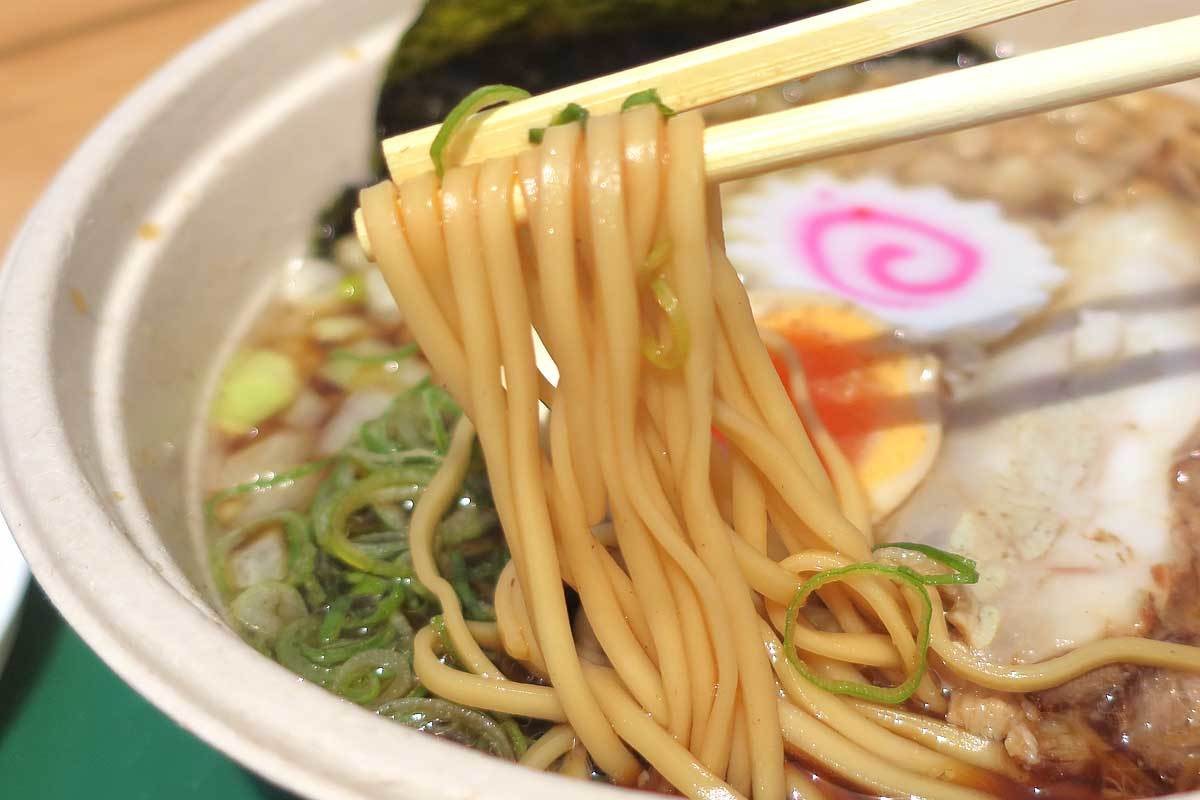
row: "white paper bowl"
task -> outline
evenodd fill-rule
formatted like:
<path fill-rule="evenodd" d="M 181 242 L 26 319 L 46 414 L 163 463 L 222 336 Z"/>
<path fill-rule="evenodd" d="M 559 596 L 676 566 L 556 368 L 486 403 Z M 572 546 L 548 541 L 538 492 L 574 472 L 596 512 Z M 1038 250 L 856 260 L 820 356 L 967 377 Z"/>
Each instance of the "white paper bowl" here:
<path fill-rule="evenodd" d="M 34 210 L 0 273 L 0 506 L 35 575 L 64 616 L 116 672 L 186 728 L 266 777 L 301 794 L 320 798 L 453 800 L 615 797 L 621 791 L 527 771 L 380 720 L 300 680 L 238 641 L 202 597 L 204 562 L 194 548 L 196 426 L 215 366 L 285 257 L 298 251 L 313 214 L 342 183 L 366 175 L 378 76 L 400 28 L 417 10 L 412 0 L 274 0 L 252 8 L 180 55 L 120 106 L 72 158 Z"/>
<path fill-rule="evenodd" d="M 16 637 L 22 600 L 29 581 L 29 572 L 23 559 L 2 518 L 0 518 L 0 678 Z"/>

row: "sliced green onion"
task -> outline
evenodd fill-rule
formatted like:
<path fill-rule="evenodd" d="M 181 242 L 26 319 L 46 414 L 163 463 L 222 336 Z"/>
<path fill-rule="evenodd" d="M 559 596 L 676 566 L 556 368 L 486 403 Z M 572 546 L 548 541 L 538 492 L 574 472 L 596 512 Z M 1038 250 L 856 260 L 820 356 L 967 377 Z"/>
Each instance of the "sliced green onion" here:
<path fill-rule="evenodd" d="M 690 345 L 690 335 L 686 317 L 681 308 L 678 298 L 665 278 L 660 275 L 649 283 L 656 302 L 667 318 L 670 330 L 670 339 L 664 343 L 649 336 L 643 340 L 642 351 L 645 358 L 660 369 L 671 370 L 680 367 L 686 360 Z"/>
<path fill-rule="evenodd" d="M 211 409 L 211 422 L 222 432 L 231 436 L 243 436 L 292 403 L 300 391 L 302 382 L 297 367 L 290 358 L 272 350 L 259 349 L 240 352 L 228 363 Z"/>
<path fill-rule="evenodd" d="M 354 569 L 385 577 L 406 577 L 412 574 L 411 564 L 402 559 L 391 561 L 383 560 L 372 555 L 353 541 L 349 529 L 349 518 L 357 511 L 371 504 L 379 491 L 401 489 L 407 499 L 414 499 L 419 495 L 424 476 L 406 468 L 380 470 L 339 491 L 328 505 L 313 511 L 316 543 L 327 552 Z"/>
<path fill-rule="evenodd" d="M 357 480 L 357 471 L 354 463 L 347 460 L 338 460 L 330 471 L 329 475 L 322 481 L 315 492 L 309 512 L 313 532 L 316 537 L 321 526 L 327 523 L 329 513 L 335 501 L 343 491 Z"/>
<path fill-rule="evenodd" d="M 327 687 L 332 680 L 334 669 L 315 664 L 305 656 L 302 647 L 303 641 L 315 633 L 320 623 L 319 617 L 310 615 L 296 620 L 283 628 L 275 641 L 275 655 L 279 663 L 306 680 Z"/>
<path fill-rule="evenodd" d="M 448 410 L 458 411 L 457 407 L 444 392 L 437 390 L 432 391 L 426 390 L 421 394 L 424 407 L 434 438 L 434 448 L 440 454 L 444 455 L 449 448 L 450 434 L 447 428 L 444 413 Z"/>
<path fill-rule="evenodd" d="M 644 337 L 642 347 L 643 355 L 655 366 L 664 369 L 677 369 L 686 359 L 690 343 L 689 329 L 678 299 L 666 278 L 664 270 L 671 256 L 672 244 L 667 238 L 658 241 L 647 255 L 639 269 L 639 282 L 648 285 L 655 298 L 656 303 L 666 316 L 670 330 L 670 339 L 666 342 L 661 342 L 650 336 Z"/>
<path fill-rule="evenodd" d="M 266 474 L 254 480 L 221 490 L 212 495 L 205 506 L 206 517 L 212 519 L 216 508 L 228 499 L 252 492 L 268 491 L 272 489 L 285 487 L 326 467 L 333 460 L 326 458 L 304 464 L 283 472 Z"/>
<path fill-rule="evenodd" d="M 501 572 L 511 557 L 502 543 L 492 549 L 486 558 L 468 566 L 469 575 L 471 580 L 488 585 L 495 585 Z M 488 614 L 494 615 L 493 611 Z"/>
<path fill-rule="evenodd" d="M 644 260 L 639 270 L 639 276 L 642 281 L 649 281 L 660 275 L 669 260 L 672 250 L 672 242 L 668 239 L 660 239 L 653 247 Z"/>
<path fill-rule="evenodd" d="M 873 548 L 873 552 L 891 548 L 917 552 L 938 563 L 951 569 L 953 573 L 932 575 L 917 573 L 925 585 L 966 585 L 978 583 L 980 577 L 974 560 L 926 544 L 906 542 L 890 542 L 877 545 Z"/>
<path fill-rule="evenodd" d="M 345 276 L 339 281 L 337 288 L 337 293 L 340 298 L 346 301 L 354 303 L 361 303 L 365 301 L 366 297 L 366 291 L 365 278 L 361 272 L 356 272 Z"/>
<path fill-rule="evenodd" d="M 353 542 L 360 552 L 372 558 L 382 561 L 394 563 L 398 567 L 411 567 L 411 555 L 406 531 L 399 529 L 383 529 L 360 534 L 352 534 Z M 357 528 L 359 523 L 357 520 L 351 522 L 351 529 Z M 362 512 L 356 512 L 356 516 Z"/>
<path fill-rule="evenodd" d="M 497 513 L 489 508 L 482 508 L 472 501 L 469 505 L 459 505 L 443 517 L 437 528 L 438 543 L 441 548 L 453 547 L 479 538 L 493 529 L 500 523 Z"/>
<path fill-rule="evenodd" d="M 496 714 L 495 718 L 511 743 L 517 760 L 524 756 L 530 745 L 529 739 L 524 733 L 514 718 L 506 714 Z"/>
<path fill-rule="evenodd" d="M 381 349 L 370 343 L 360 347 L 332 349 L 317 373 L 322 379 L 350 392 L 367 388 L 409 389 L 413 383 L 412 373 L 401 369 L 401 365 L 420 352 L 413 343 L 396 349 Z M 336 335 L 326 334 L 326 342 L 346 341 L 350 336 L 340 338 Z M 315 324 L 339 322 L 339 318 L 326 318 Z M 421 371 L 420 365 L 413 365 L 412 370 Z"/>
<path fill-rule="evenodd" d="M 461 659 L 448 633 L 443 616 L 439 614 L 431 618 L 429 623 L 437 636 L 444 655 L 453 663 L 457 665 L 462 663 Z"/>
<path fill-rule="evenodd" d="M 471 584 L 463 553 L 457 549 L 449 552 L 446 558 L 448 565 L 445 575 L 459 598 L 466 618 L 474 620 L 489 621 L 494 620 L 494 610 L 480 599 Z"/>
<path fill-rule="evenodd" d="M 402 698 L 410 692 L 415 685 L 415 677 L 406 657 L 392 649 L 374 649 L 357 653 L 336 669 L 332 677 L 330 688 L 336 693 L 356 704 L 384 702 Z"/>
<path fill-rule="evenodd" d="M 242 635 L 260 650 L 268 650 L 285 625 L 307 615 L 308 611 L 306 604 L 297 589 L 289 584 L 276 581 L 264 581 L 249 587 L 238 594 L 231 603 L 229 608 L 230 614 Z"/>
<path fill-rule="evenodd" d="M 510 760 L 516 760 L 516 754 L 512 743 L 500 725 L 488 715 L 441 699 L 424 697 L 407 697 L 382 704 L 375 713 L 407 726 L 437 736 Z"/>
<path fill-rule="evenodd" d="M 353 621 L 364 626 L 379 624 L 388 619 L 403 605 L 406 595 L 404 584 L 399 581 L 392 581 L 388 589 L 382 596 L 377 598 L 374 609 L 368 614 L 356 616 Z"/>
<path fill-rule="evenodd" d="M 414 632 L 411 624 L 404 614 L 398 612 L 390 615 L 389 621 L 396 635 L 393 647 L 404 654 L 411 663 L 413 652 Z M 428 591 L 414 580 L 411 585 L 420 587 L 424 592 Z M 410 591 L 410 595 L 416 594 Z"/>
<path fill-rule="evenodd" d="M 584 123 L 588 119 L 589 113 L 587 109 L 573 102 L 568 104 L 551 119 L 548 127 L 558 126 L 576 122 Z M 542 144 L 546 128 L 534 128 L 529 130 L 529 141 L 533 144 Z"/>
<path fill-rule="evenodd" d="M 346 625 L 346 621 L 354 598 L 348 595 L 343 595 L 333 600 L 329 605 L 323 617 L 317 633 L 318 639 L 322 645 L 330 644 L 339 638 Z"/>
<path fill-rule="evenodd" d="M 396 638 L 396 630 L 389 626 L 382 626 L 365 636 L 337 638 L 330 641 L 319 641 L 315 644 L 310 644 L 306 638 L 299 641 L 299 650 L 310 663 L 327 667 L 342 664 L 354 655 L 367 650 L 388 647 Z M 320 628 L 318 624 L 317 632 L 319 638 Z"/>
<path fill-rule="evenodd" d="M 412 450 L 388 452 L 375 452 L 362 448 L 351 446 L 345 449 L 344 454 L 346 458 L 350 459 L 369 472 L 385 469 L 407 467 L 421 467 L 430 468 L 431 476 L 441 461 L 441 455 L 432 450 Z"/>
<path fill-rule="evenodd" d="M 927 670 L 932 612 L 932 604 L 927 587 L 921 576 L 906 567 L 896 567 L 870 563 L 860 563 L 845 567 L 827 570 L 815 574 L 798 588 L 787 610 L 783 644 L 787 660 L 802 677 L 822 689 L 831 693 L 855 697 L 877 703 L 895 705 L 907 701 L 916 691 Z M 842 581 L 849 577 L 862 574 L 876 575 L 907 584 L 916 590 L 922 601 L 922 614 L 918 620 L 917 643 L 917 666 L 904 682 L 894 687 L 878 687 L 858 682 L 828 679 L 814 673 L 800 657 L 794 643 L 794 635 L 797 617 L 810 594 L 827 583 Z"/>
<path fill-rule="evenodd" d="M 359 628 L 373 627 L 391 619 L 403 604 L 406 598 L 405 586 L 399 581 L 392 580 L 384 591 L 372 596 L 365 596 L 351 591 L 351 596 L 360 601 L 359 605 L 369 605 L 364 610 L 357 610 L 353 604 L 349 608 L 345 617 L 345 624 L 350 627 Z M 374 601 L 368 604 L 362 601 Z M 407 627 L 407 621 L 403 624 Z"/>
<path fill-rule="evenodd" d="M 444 153 L 464 123 L 476 113 L 496 105 L 514 102 L 531 96 L 527 91 L 510 85 L 496 84 L 478 88 L 465 97 L 447 116 L 435 137 L 430 149 L 430 156 L 439 179 L 445 172 Z"/>
<path fill-rule="evenodd" d="M 287 573 L 285 582 L 299 588 L 310 583 L 313 576 L 316 554 L 307 519 L 293 512 L 284 511 L 275 513 L 227 533 L 214 543 L 211 557 L 214 579 L 222 596 L 229 597 L 237 590 L 229 565 L 229 558 L 235 551 L 265 530 L 278 526 L 282 529 L 287 547 Z"/>
<path fill-rule="evenodd" d="M 566 105 L 551 121 L 550 125 L 552 126 L 568 124 L 574 122 L 583 122 L 587 120 L 589 116 L 588 110 L 576 103 L 572 102 Z"/>
<path fill-rule="evenodd" d="M 403 607 L 405 613 L 424 619 L 431 617 L 440 607 L 436 597 L 422 584 L 413 577 L 400 579 L 406 591 Z M 403 617 L 403 614 L 397 614 L 396 617 Z"/>
<path fill-rule="evenodd" d="M 345 580 L 352 585 L 349 594 L 355 596 L 383 595 L 395 582 L 369 574 L 354 572 L 348 572 L 344 574 Z"/>
<path fill-rule="evenodd" d="M 387 529 L 399 532 L 407 528 L 408 514 L 397 504 L 391 504 L 380 498 L 371 505 L 371 510 Z M 404 541 L 407 545 L 406 536 Z"/>
<path fill-rule="evenodd" d="M 667 117 L 674 115 L 675 111 L 663 103 L 663 102 L 656 88 L 651 88 L 634 93 L 625 99 L 621 107 L 621 111 L 625 111 L 643 105 L 654 104 L 662 114 Z"/>
<path fill-rule="evenodd" d="M 426 380 L 399 395 L 384 414 L 363 424 L 359 431 L 359 441 L 364 449 L 374 453 L 392 455 L 412 450 L 413 455 L 427 456 L 432 454 L 435 467 L 449 445 L 449 426 L 462 413 L 448 393 Z M 431 472 L 426 480 L 433 478 Z"/>
<path fill-rule="evenodd" d="M 389 454 L 398 450 L 397 445 L 389 430 L 387 417 L 383 416 L 366 422 L 360 428 L 358 437 L 367 451 L 378 454 Z"/>
<path fill-rule="evenodd" d="M 405 716 L 404 722 L 511 759 L 524 752 L 529 742 L 517 721 L 502 715 L 487 715 L 427 696 L 412 672 L 413 622 L 435 621 L 448 660 L 456 658 L 434 595 L 413 576 L 407 529 L 412 505 L 442 463 L 460 409 L 446 392 L 427 379 L 399 395 L 383 415 L 360 426 L 357 439 L 332 457 L 216 492 L 205 508 L 215 525 L 217 504 L 240 495 L 277 488 L 325 470 L 304 516 L 290 512 L 276 513 L 222 536 L 213 547 L 213 572 L 229 605 L 231 624 L 250 642 L 296 674 L 359 704 L 384 707 L 385 716 Z M 458 501 L 437 525 L 438 560 L 472 618 L 493 619 L 494 613 L 481 587 L 493 585 L 509 556 L 500 536 L 481 458 L 475 455 Z M 363 370 L 416 354 L 415 346 L 388 352 L 330 351 L 326 363 Z M 271 573 L 270 578 L 241 590 L 243 546 L 265 547 L 272 538 L 258 574 Z M 390 705 L 404 699 L 424 706 Z"/>

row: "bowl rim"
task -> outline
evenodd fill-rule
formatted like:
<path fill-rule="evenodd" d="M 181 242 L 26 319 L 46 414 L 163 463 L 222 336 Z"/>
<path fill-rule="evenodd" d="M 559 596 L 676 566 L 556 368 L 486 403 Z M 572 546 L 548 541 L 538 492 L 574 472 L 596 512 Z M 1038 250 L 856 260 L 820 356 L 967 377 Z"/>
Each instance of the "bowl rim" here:
<path fill-rule="evenodd" d="M 630 794 L 630 790 L 546 775 L 396 726 L 335 698 L 312 684 L 291 686 L 295 703 L 272 708 L 259 696 L 230 697 L 202 665 L 210 662 L 173 648 L 155 646 L 169 637 L 165 622 L 186 623 L 187 646 L 221 655 L 226 673 L 248 676 L 245 683 L 282 689 L 283 669 L 240 642 L 234 633 L 182 595 L 120 530 L 81 466 L 61 421 L 52 367 L 53 310 L 60 294 L 59 270 L 68 261 L 71 232 L 106 179 L 126 165 L 133 137 L 219 62 L 285 22 L 321 5 L 322 0 L 263 0 L 238 13 L 184 49 L 144 81 L 102 120 L 55 175 L 12 240 L 0 270 L 0 425 L 0 506 L 26 562 L 53 604 L 93 651 L 122 679 L 174 721 L 219 751 L 278 785 L 304 796 L 364 800 L 390 796 L 453 800 L 486 796 L 554 800 L 568 791 L 575 798 L 601 800 Z M 389 737 L 402 744 L 404 759 L 384 758 L 344 744 L 376 742 Z M 304 730 L 301 708 L 329 725 Z M 414 4 L 392 3 L 391 12 L 399 15 Z M 124 586 L 138 586 L 138 598 L 124 597 Z M 36 488 L 17 476 L 37 474 Z"/>

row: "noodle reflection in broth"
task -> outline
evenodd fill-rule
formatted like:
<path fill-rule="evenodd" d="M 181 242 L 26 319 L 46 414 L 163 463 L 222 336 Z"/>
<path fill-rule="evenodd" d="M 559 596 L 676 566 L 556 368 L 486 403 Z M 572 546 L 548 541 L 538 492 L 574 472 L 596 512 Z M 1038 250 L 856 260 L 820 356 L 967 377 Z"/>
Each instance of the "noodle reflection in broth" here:
<path fill-rule="evenodd" d="M 666 118 L 650 105 L 621 113 L 548 128 L 542 144 L 516 157 L 448 169 L 440 183 L 432 176 L 365 189 L 360 200 L 375 259 L 435 375 L 463 410 L 437 473 L 415 505 L 409 535 L 414 573 L 441 603 L 443 636 L 430 625 L 414 634 L 415 677 L 434 695 L 471 708 L 554 724 L 520 759 L 532 767 L 586 775 L 589 761 L 617 784 L 675 790 L 691 797 L 779 798 L 813 791 L 790 757 L 877 794 L 948 798 L 982 797 L 1023 772 L 1002 747 L 943 721 L 946 699 L 927 662 L 961 682 L 1005 693 L 1052 688 L 1104 664 L 1131 663 L 1200 671 L 1200 649 L 1145 639 L 1113 637 L 1037 665 L 993 665 L 949 635 L 939 585 L 970 579 L 971 564 L 931 549 L 876 548 L 863 488 L 801 391 L 789 393 L 779 380 L 738 276 L 724 254 L 719 200 L 703 175 L 702 120 L 694 111 Z M 478 438 L 511 560 L 496 580 L 495 623 L 470 622 L 432 554 L 436 525 L 455 499 Z M 532 328 L 559 368 L 555 386 L 538 373 Z M 489 652 L 519 660 L 530 680 L 510 680 Z M 514 180 L 521 188 L 529 224 L 519 226 L 511 204 Z M 806 613 L 810 593 L 829 612 L 825 620 Z M 567 587 L 578 597 L 580 610 L 572 617 Z M 538 414 L 549 408 L 544 436 Z"/>

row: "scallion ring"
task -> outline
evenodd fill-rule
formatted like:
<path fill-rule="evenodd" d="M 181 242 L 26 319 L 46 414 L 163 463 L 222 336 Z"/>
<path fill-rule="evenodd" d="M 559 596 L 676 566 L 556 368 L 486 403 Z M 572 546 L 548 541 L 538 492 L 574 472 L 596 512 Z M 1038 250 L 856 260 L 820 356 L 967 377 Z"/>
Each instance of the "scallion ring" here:
<path fill-rule="evenodd" d="M 436 135 L 430 149 L 430 156 L 439 179 L 443 176 L 446 168 L 444 162 L 446 151 L 469 118 L 478 112 L 497 105 L 513 102 L 530 97 L 528 92 L 520 88 L 502 84 L 495 84 L 478 88 L 465 97 L 446 117 Z"/>
<path fill-rule="evenodd" d="M 802 677 L 822 689 L 835 694 L 850 696 L 877 703 L 895 705 L 907 701 L 916 691 L 927 670 L 932 612 L 932 604 L 927 587 L 921 576 L 906 567 L 896 567 L 870 563 L 858 563 L 817 573 L 799 586 L 788 607 L 785 623 L 783 644 L 787 660 Z M 878 687 L 858 682 L 828 679 L 814 673 L 800 657 L 794 643 L 794 633 L 798 615 L 810 594 L 823 585 L 861 574 L 877 575 L 906 584 L 916 590 L 922 602 L 922 613 L 918 620 L 917 641 L 917 665 L 904 682 L 894 687 Z"/>
<path fill-rule="evenodd" d="M 334 671 L 332 668 L 316 664 L 306 657 L 301 646 L 304 640 L 315 633 L 320 623 L 319 617 L 310 615 L 296 620 L 283 628 L 275 641 L 275 655 L 279 663 L 304 679 L 326 687 L 331 683 Z"/>
<path fill-rule="evenodd" d="M 212 564 L 214 579 L 222 596 L 229 597 L 238 590 L 229 563 L 230 556 L 241 547 L 265 531 L 277 527 L 282 530 L 287 549 L 287 573 L 284 581 L 298 588 L 311 584 L 315 563 L 316 551 L 312 542 L 308 521 L 295 512 L 283 511 L 267 516 L 227 533 L 215 542 L 212 552 Z"/>
<path fill-rule="evenodd" d="M 558 126 L 576 122 L 585 123 L 589 116 L 588 110 L 575 102 L 569 103 L 551 119 L 548 127 Z M 533 144 L 541 144 L 544 138 L 546 128 L 534 128 L 529 130 L 529 141 Z"/>
<path fill-rule="evenodd" d="M 337 492 L 326 506 L 314 510 L 315 537 L 319 546 L 331 555 L 357 570 L 385 577 L 406 577 L 412 574 L 411 566 L 405 559 L 385 560 L 374 556 L 353 541 L 349 529 L 349 520 L 354 513 L 376 501 L 377 492 L 387 492 L 390 500 L 396 500 L 401 494 L 408 499 L 416 499 L 425 480 L 423 476 L 406 467 L 381 470 L 355 482 Z"/>
<path fill-rule="evenodd" d="M 877 545 L 873 548 L 873 552 L 891 548 L 917 552 L 938 563 L 951 569 L 951 573 L 930 575 L 921 573 L 917 573 L 925 585 L 968 585 L 978 583 L 980 577 L 974 560 L 926 544 L 906 542 L 890 542 Z"/>
<path fill-rule="evenodd" d="M 670 331 L 670 339 L 665 343 L 648 336 L 643 341 L 642 349 L 644 357 L 652 364 L 660 369 L 669 370 L 679 368 L 686 360 L 690 344 L 690 335 L 686 317 L 681 307 L 677 296 L 665 278 L 661 275 L 650 281 L 650 288 L 657 304 L 667 318 Z"/>
<path fill-rule="evenodd" d="M 509 760 L 516 760 L 516 755 L 512 743 L 500 725 L 488 715 L 441 699 L 424 697 L 407 697 L 382 704 L 377 710 L 378 714 L 406 726 L 442 737 Z"/>
<path fill-rule="evenodd" d="M 662 101 L 661 97 L 656 88 L 650 88 L 635 93 L 626 98 L 621 107 L 621 111 L 625 111 L 643 105 L 655 105 L 663 116 L 669 117 L 677 113 Z"/>
<path fill-rule="evenodd" d="M 332 459 L 328 458 L 306 463 L 285 471 L 276 473 L 268 473 L 254 480 L 215 492 L 206 504 L 206 516 L 211 520 L 218 505 L 229 499 L 249 493 L 267 491 L 288 485 L 317 472 L 326 467 Z"/>
<path fill-rule="evenodd" d="M 357 653 L 337 668 L 332 677 L 330 689 L 350 701 L 361 705 L 376 702 L 387 702 L 405 697 L 415 685 L 415 677 L 406 656 L 392 649 L 373 649 Z"/>
<path fill-rule="evenodd" d="M 242 634 L 259 650 L 269 650 L 283 628 L 288 624 L 307 615 L 308 609 L 302 597 L 293 585 L 277 581 L 265 581 L 250 586 L 237 595 L 230 604 L 229 613 Z"/>

